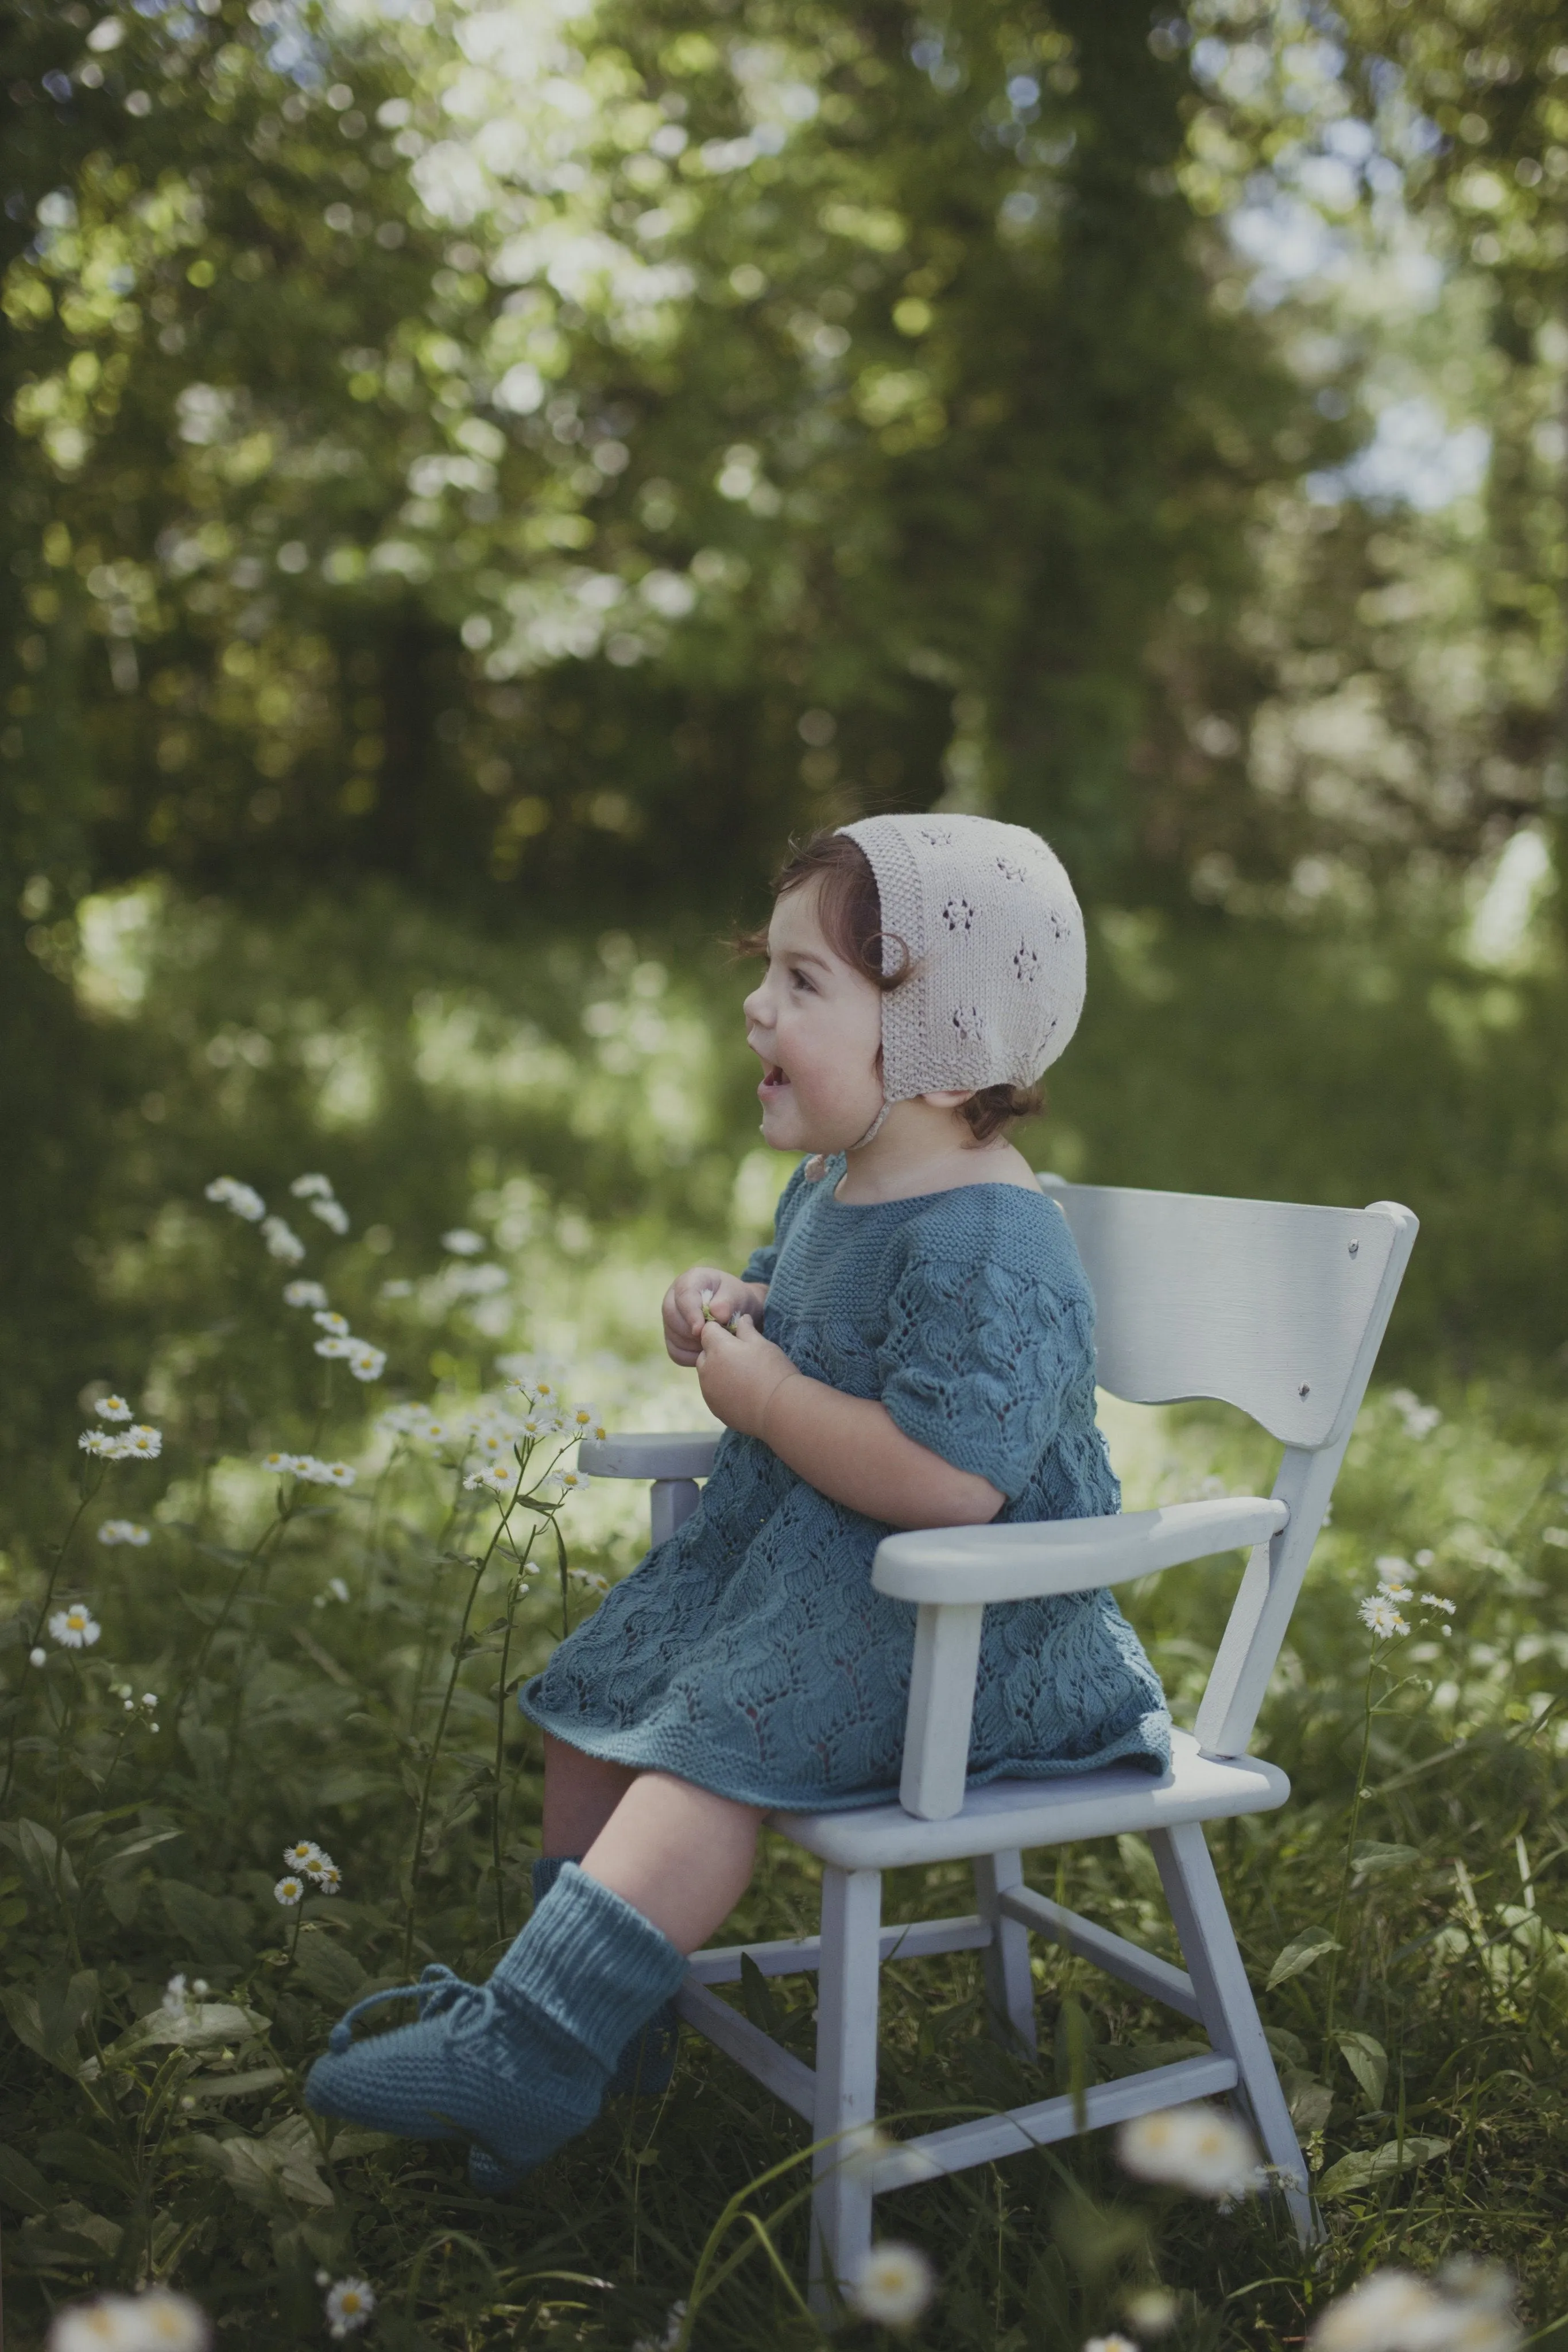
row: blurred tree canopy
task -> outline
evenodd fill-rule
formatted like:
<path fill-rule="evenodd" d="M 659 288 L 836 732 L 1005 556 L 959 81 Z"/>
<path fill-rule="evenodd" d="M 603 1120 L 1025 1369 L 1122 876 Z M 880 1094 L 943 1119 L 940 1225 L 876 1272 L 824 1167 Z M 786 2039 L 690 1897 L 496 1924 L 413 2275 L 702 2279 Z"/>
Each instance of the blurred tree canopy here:
<path fill-rule="evenodd" d="M 1458 1184 L 1423 1331 L 1479 1349 L 1501 1283 L 1503 1345 L 1557 1346 L 1564 1300 L 1547 1202 L 1568 1180 L 1568 1116 L 1556 1074 L 1563 951 L 1528 930 L 1563 828 L 1568 441 L 1568 39 L 1547 0 L 1194 0 L 1185 13 L 1118 0 L 142 0 L 121 10 L 16 0 L 5 19 L 0 584 L 0 1086 L 27 1140 L 0 1178 L 0 1352 L 101 1315 L 91 1247 L 174 1079 L 109 1038 L 81 990 L 83 898 L 146 878 L 255 914 L 389 887 L 497 932 L 664 924 L 694 949 L 751 898 L 789 830 L 885 805 L 981 808 L 1041 827 L 1103 914 L 1104 1056 L 1063 1088 L 1092 1173 L 1364 1197 L 1433 1109 L 1432 1165 Z M 1509 1171 L 1529 1195 L 1527 1263 L 1504 1265 L 1478 1223 Z M 1475 955 L 1464 925 L 1509 843 L 1513 911 Z M 1360 1013 L 1347 1106 L 1312 1024 Z M 1215 1046 L 1217 1010 L 1246 996 L 1249 1015 Z M 78 1235 L 77 1273 L 31 1237 Z M 1157 1030 L 1158 1071 L 1124 1059 Z"/>

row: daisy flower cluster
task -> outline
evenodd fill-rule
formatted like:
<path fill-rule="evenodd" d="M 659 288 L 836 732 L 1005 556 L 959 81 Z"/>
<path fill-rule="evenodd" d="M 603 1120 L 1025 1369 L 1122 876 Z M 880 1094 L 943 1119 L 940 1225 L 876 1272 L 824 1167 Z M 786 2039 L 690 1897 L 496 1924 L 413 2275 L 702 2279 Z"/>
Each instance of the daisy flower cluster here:
<path fill-rule="evenodd" d="M 1512 2281 L 1500 2266 L 1461 2258 L 1445 2263 L 1431 2279 L 1395 2266 L 1374 2272 L 1348 2294 L 1331 2304 L 1316 2322 L 1308 2339 L 1313 2352 L 1514 2352 L 1522 2337 L 1514 2312 Z"/>
<path fill-rule="evenodd" d="M 188 2298 L 162 2287 L 150 2287 L 136 2294 L 110 2294 L 67 2306 L 55 2315 L 47 2340 L 47 2352 L 207 2352 L 212 2341 L 211 2326 L 200 2307 Z"/>
<path fill-rule="evenodd" d="M 1377 1589 L 1360 1602 L 1357 1612 L 1364 1625 L 1380 1641 L 1406 1637 L 1411 1631 L 1410 1620 L 1403 1612 L 1414 1602 L 1443 1618 L 1453 1619 L 1457 1605 L 1450 1600 L 1429 1591 L 1416 1594 L 1411 1563 L 1399 1555 L 1382 1555 L 1374 1562 L 1378 1579 Z M 1416 1553 L 1416 1567 L 1430 1568 L 1435 1557 L 1428 1549 Z M 1439 1628 L 1445 1637 L 1451 1637 L 1452 1625 L 1444 1622 Z"/>
<path fill-rule="evenodd" d="M 287 1874 L 275 1884 L 274 1894 L 277 1902 L 286 1907 L 295 1907 L 313 1890 L 330 1896 L 342 1892 L 342 1873 L 331 1857 L 317 1842 L 301 1838 L 285 1848 L 282 1853 Z"/>
<path fill-rule="evenodd" d="M 158 1694 L 152 1692 L 142 1692 L 138 1698 L 132 1685 L 121 1682 L 110 1686 L 111 1696 L 120 1698 L 124 1714 L 135 1717 L 139 1714 L 147 1719 L 150 1730 L 156 1734 L 161 1727 L 156 1719 L 159 1705 Z"/>
<path fill-rule="evenodd" d="M 324 1336 L 315 1342 L 315 1353 L 328 1360 L 344 1360 L 355 1379 L 368 1383 L 380 1378 L 386 1365 L 386 1352 L 353 1334 L 345 1317 L 324 1305 L 314 1309 L 311 1319 L 319 1327 Z"/>
<path fill-rule="evenodd" d="M 277 1476 L 294 1476 L 303 1482 L 347 1490 L 356 1483 L 357 1473 L 352 1466 L 340 1460 L 325 1462 L 313 1455 L 275 1451 L 264 1457 L 264 1467 Z"/>
<path fill-rule="evenodd" d="M 378 2300 L 366 2280 L 349 2276 L 333 2282 L 327 2272 L 317 2273 L 317 2284 L 327 2289 L 324 2305 L 330 2337 L 340 2341 L 367 2326 L 374 2313 Z"/>
<path fill-rule="evenodd" d="M 144 1526 L 128 1518 L 108 1518 L 99 1527 L 97 1538 L 99 1544 L 109 1548 L 128 1547 L 138 1549 L 146 1547 L 151 1539 L 151 1531 Z"/>
<path fill-rule="evenodd" d="M 133 1410 L 125 1398 L 113 1394 L 99 1400 L 93 1408 L 101 1425 L 86 1429 L 78 1439 L 78 1448 L 90 1456 L 106 1460 L 158 1459 L 162 1452 L 162 1435 L 159 1428 L 133 1422 Z M 103 1538 L 103 1541 L 136 1540 L 132 1538 Z M 123 1526 L 130 1522 L 112 1522 Z"/>
<path fill-rule="evenodd" d="M 1226 2204 L 1262 2186 L 1263 2177 L 1254 2139 L 1243 2126 L 1218 2108 L 1198 2103 L 1142 2116 L 1123 2126 L 1117 2138 L 1117 2156 L 1124 2168 L 1137 2178 Z"/>
<path fill-rule="evenodd" d="M 331 1181 L 325 1174 L 315 1172 L 301 1175 L 293 1180 L 289 1188 L 291 1196 L 305 1202 L 310 1213 L 340 1238 L 349 1233 L 350 1222 L 347 1213 L 338 1200 Z"/>

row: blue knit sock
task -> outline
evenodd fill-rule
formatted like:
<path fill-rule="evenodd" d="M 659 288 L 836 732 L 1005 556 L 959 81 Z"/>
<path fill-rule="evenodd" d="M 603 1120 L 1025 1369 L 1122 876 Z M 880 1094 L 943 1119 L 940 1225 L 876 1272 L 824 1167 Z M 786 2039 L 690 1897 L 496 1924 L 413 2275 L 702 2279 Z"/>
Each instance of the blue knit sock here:
<path fill-rule="evenodd" d="M 662 2097 L 673 2079 L 680 2031 L 677 2008 L 674 2000 L 664 2002 L 638 2034 L 632 2037 L 619 2054 L 608 2085 L 607 2096 Z M 568 1858 L 544 1855 L 532 1865 L 533 1895 L 536 1909 L 555 1883 Z"/>
<path fill-rule="evenodd" d="M 611 1890 L 569 1862 L 484 1987 L 466 1986 L 444 1970 L 425 1972 L 419 2022 L 355 2043 L 351 2025 L 359 2011 L 392 1995 L 371 1995 L 340 2020 L 306 2083 L 306 2101 L 317 2112 L 407 2137 L 460 2137 L 475 2143 L 471 2168 L 478 2186 L 506 2188 L 588 2126 L 598 2113 L 619 2052 L 682 1982 L 686 1959 L 652 1923 Z"/>

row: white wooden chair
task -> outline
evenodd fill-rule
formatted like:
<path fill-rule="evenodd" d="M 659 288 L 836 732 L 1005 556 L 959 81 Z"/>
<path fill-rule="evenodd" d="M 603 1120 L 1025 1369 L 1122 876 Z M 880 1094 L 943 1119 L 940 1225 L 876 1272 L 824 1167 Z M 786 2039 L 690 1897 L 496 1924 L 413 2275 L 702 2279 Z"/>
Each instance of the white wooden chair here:
<path fill-rule="evenodd" d="M 896 1533 L 878 1546 L 872 1579 L 878 1590 L 918 1605 L 900 1798 L 848 1811 L 774 1816 L 773 1826 L 823 1864 L 821 1936 L 695 1953 L 680 2002 L 682 2016 L 805 2118 L 816 2147 L 810 2279 L 813 2307 L 825 2316 L 869 2249 L 875 2196 L 1193 2098 L 1236 2095 L 1249 2115 L 1303 2243 L 1317 2229 L 1303 2161 L 1204 1838 L 1203 1822 L 1281 1807 L 1290 1793 L 1285 1774 L 1246 1751 L 1418 1227 L 1409 1209 L 1384 1202 L 1361 1211 L 1068 1184 L 1048 1174 L 1040 1181 L 1068 1218 L 1096 1300 L 1098 1381 L 1112 1394 L 1144 1404 L 1207 1397 L 1241 1407 L 1285 1447 L 1271 1497 L 1222 1497 L 1102 1518 Z M 1113 1585 L 1246 1547 L 1249 1555 L 1193 1730 L 1175 1732 L 1170 1769 L 1162 1777 L 1128 1764 L 1059 1780 L 1009 1779 L 967 1789 L 967 1758 L 984 1607 Z M 998 2032 L 1036 2053 L 1030 1931 L 1044 1936 L 1205 2029 L 1212 2053 L 907 2139 L 879 2156 L 845 2162 L 842 2135 L 874 2119 L 881 1960 L 978 1950 Z M 1024 1851 L 1134 1832 L 1149 1837 L 1185 1960 L 1185 1971 L 1025 1886 Z M 706 1434 L 614 1436 L 582 1447 L 583 1466 L 598 1475 L 652 1478 L 655 1541 L 693 1511 L 717 1439 Z M 765 1976 L 819 1971 L 817 2065 L 810 2070 L 710 1990 L 740 1978 L 743 1948 Z M 972 1916 L 883 1927 L 880 1887 L 885 1869 L 966 1859 L 973 1864 L 977 1909 Z"/>

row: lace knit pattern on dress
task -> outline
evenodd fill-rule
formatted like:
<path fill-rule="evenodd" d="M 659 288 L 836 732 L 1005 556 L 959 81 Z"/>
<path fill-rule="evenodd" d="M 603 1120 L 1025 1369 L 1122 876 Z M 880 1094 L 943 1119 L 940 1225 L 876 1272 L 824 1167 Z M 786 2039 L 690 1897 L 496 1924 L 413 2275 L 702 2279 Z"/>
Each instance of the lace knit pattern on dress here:
<path fill-rule="evenodd" d="M 696 1514 L 608 1596 L 520 1694 L 525 1713 L 561 1740 L 612 1761 L 667 1772 L 739 1801 L 791 1811 L 843 1809 L 894 1794 L 899 1780 L 915 1610 L 873 1590 L 871 1562 L 886 1527 L 830 1501 L 784 1466 L 759 1440 L 726 1432 Z M 1114 1513 L 1120 1492 L 1094 1419 L 1092 1304 L 1064 1218 L 1045 1196 L 994 1183 L 894 1202 L 847 1207 L 833 1199 L 842 1160 L 814 1187 L 797 1171 L 779 1206 L 775 1244 L 753 1255 L 746 1277 L 769 1283 L 765 1330 L 802 1371 L 855 1397 L 878 1398 L 908 1436 L 1002 1492 L 1004 1522 Z M 987 1609 L 969 1754 L 971 1778 L 1061 1776 L 1134 1758 L 1158 1770 L 1169 1761 L 1169 1721 L 1157 1679 L 1110 1593 L 1102 1591 Z"/>

